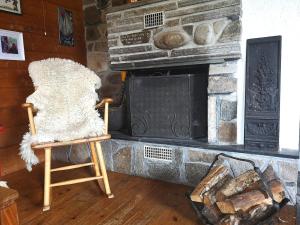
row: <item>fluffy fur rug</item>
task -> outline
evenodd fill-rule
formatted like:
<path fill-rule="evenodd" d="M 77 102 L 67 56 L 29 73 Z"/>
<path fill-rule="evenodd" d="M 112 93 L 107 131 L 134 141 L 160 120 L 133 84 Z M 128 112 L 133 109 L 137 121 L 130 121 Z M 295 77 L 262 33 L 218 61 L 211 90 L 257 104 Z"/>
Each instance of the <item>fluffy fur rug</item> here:
<path fill-rule="evenodd" d="M 34 118 L 37 134 L 32 136 L 29 132 L 24 135 L 20 150 L 21 158 L 26 161 L 27 168 L 30 172 L 32 165 L 38 164 L 38 159 L 31 148 L 31 145 L 35 143 L 72 140 L 80 138 L 96 136 L 103 134 L 103 130 L 104 124 L 95 107 L 98 96 L 94 90 L 100 88 L 101 82 L 99 77 L 93 72 L 87 68 L 71 60 L 55 58 L 49 59 L 32 62 L 29 66 L 29 74 L 36 89 L 34 93 L 27 98 L 26 103 L 32 103 L 38 111 Z"/>
<path fill-rule="evenodd" d="M 0 181 L 0 187 L 2 187 L 9 188 L 6 181 Z"/>

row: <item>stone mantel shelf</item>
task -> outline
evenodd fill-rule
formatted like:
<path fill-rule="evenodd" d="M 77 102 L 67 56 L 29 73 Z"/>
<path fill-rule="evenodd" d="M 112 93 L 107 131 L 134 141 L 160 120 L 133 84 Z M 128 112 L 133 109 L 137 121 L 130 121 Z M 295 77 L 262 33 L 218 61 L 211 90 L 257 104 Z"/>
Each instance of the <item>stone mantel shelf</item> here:
<path fill-rule="evenodd" d="M 135 2 L 133 3 L 129 3 L 119 6 L 111 7 L 108 11 L 108 13 L 112 13 L 125 10 L 134 8 L 141 7 L 145 5 L 148 5 L 160 2 L 163 2 L 167 0 L 144 0 L 142 1 Z"/>
<path fill-rule="evenodd" d="M 110 69 L 113 71 L 124 71 L 140 69 L 147 69 L 160 68 L 171 67 L 188 66 L 206 64 L 216 64 L 223 63 L 226 61 L 222 59 L 219 59 L 215 60 L 211 59 L 211 60 L 192 61 L 180 62 L 180 60 L 176 61 L 174 60 L 171 62 L 161 60 L 160 62 L 158 61 L 154 61 L 148 65 L 146 65 L 143 63 L 128 63 L 114 64 L 110 64 Z"/>
<path fill-rule="evenodd" d="M 157 138 L 135 137 L 129 135 L 121 132 L 115 131 L 111 131 L 112 139 L 116 139 L 132 141 L 146 142 L 149 143 L 160 144 L 175 145 L 185 147 L 194 147 L 202 149 L 213 150 L 228 152 L 232 152 L 245 153 L 257 155 L 271 156 L 283 158 L 299 159 L 299 151 L 285 149 L 280 151 L 275 152 L 271 151 L 266 151 L 245 149 L 244 145 L 218 145 L 208 144 L 206 140 L 201 139 L 187 140 L 165 139 Z"/>

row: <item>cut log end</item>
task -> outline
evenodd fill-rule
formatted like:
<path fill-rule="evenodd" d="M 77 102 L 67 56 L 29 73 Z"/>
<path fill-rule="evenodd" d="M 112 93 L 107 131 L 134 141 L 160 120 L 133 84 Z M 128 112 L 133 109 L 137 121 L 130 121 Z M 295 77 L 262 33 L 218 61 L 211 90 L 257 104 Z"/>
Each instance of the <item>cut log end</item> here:
<path fill-rule="evenodd" d="M 211 169 L 211 170 L 207 176 L 198 184 L 190 196 L 192 201 L 197 202 L 203 202 L 203 194 L 209 190 L 215 185 L 222 179 L 227 175 L 229 174 L 229 169 L 226 167 L 222 165 L 220 165 Z"/>

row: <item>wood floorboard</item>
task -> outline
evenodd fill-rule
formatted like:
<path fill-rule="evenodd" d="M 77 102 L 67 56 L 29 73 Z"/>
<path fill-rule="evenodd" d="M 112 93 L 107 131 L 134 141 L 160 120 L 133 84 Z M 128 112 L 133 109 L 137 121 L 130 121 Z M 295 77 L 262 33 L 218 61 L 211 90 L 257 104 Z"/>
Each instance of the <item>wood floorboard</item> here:
<path fill-rule="evenodd" d="M 96 182 L 90 182 L 54 188 L 52 192 L 52 203 L 50 211 L 42 212 L 43 192 L 43 165 L 38 165 L 30 174 L 27 170 L 22 170 L 4 177 L 8 182 L 11 187 L 19 191 L 20 196 L 17 202 L 20 220 L 21 225 L 177 225 L 193 225 L 198 224 L 196 215 L 184 195 L 191 188 L 186 186 L 122 174 L 109 172 L 109 177 L 111 188 L 115 196 L 115 199 L 108 199 L 100 190 Z M 92 171 L 88 168 L 82 168 L 71 171 L 65 172 L 58 172 L 53 174 L 52 181 L 56 182 L 60 180 L 89 176 Z M 281 219 L 274 224 L 286 224 L 291 225 L 295 224 L 295 207 L 287 207 L 277 216 Z M 54 163 L 55 166 L 63 166 L 59 163 Z"/>

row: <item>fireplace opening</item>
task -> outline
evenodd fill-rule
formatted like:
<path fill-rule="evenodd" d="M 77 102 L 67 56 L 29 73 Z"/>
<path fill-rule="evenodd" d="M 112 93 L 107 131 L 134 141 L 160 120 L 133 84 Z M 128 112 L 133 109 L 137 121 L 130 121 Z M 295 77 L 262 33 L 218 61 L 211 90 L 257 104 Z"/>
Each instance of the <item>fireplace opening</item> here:
<path fill-rule="evenodd" d="M 134 137 L 159 138 L 186 140 L 191 139 L 199 139 L 207 140 L 207 96 L 208 76 L 209 64 L 202 65 L 166 68 L 143 69 L 128 71 L 128 74 L 125 87 L 126 105 L 126 133 Z"/>

